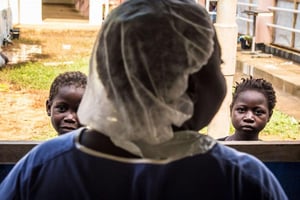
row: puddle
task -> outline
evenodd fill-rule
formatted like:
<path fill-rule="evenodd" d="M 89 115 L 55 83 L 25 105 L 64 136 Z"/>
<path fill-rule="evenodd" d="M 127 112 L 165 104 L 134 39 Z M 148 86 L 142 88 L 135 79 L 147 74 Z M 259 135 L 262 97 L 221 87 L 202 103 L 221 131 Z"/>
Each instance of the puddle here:
<path fill-rule="evenodd" d="M 265 64 L 265 67 L 269 69 L 277 69 L 279 68 L 275 65 L 271 64 Z"/>
<path fill-rule="evenodd" d="M 293 65 L 294 64 L 293 61 L 287 61 L 289 62 L 283 62 L 279 64 L 281 65 Z"/>
<path fill-rule="evenodd" d="M 8 51 L 3 52 L 5 53 L 5 54 L 9 59 L 9 64 L 14 64 L 23 62 L 30 61 L 34 59 L 34 55 L 38 54 L 42 54 L 42 49 L 41 45 L 33 45 L 21 44 L 17 46 L 19 47 L 14 47 L 14 46 Z"/>

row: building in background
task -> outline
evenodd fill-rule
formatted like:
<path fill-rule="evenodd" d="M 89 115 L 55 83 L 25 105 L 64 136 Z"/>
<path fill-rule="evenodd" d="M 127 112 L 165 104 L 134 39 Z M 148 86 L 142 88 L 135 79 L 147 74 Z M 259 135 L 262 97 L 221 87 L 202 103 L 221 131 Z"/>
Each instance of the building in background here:
<path fill-rule="evenodd" d="M 256 19 L 255 26 L 256 44 L 269 44 L 276 45 L 289 50 L 300 51 L 300 15 L 299 0 L 237 0 L 237 6 L 236 20 L 238 27 L 238 31 L 239 35 L 253 35 L 253 15 L 249 15 L 244 11 L 251 10 L 255 10 L 259 11 Z M 0 26 L 0 40 L 2 41 L 7 35 L 14 24 L 43 24 L 43 4 L 67 4 L 71 5 L 83 16 L 88 17 L 88 24 L 101 25 L 104 18 L 112 9 L 124 1 L 125 0 L 0 0 L 0 7 L 1 17 Z M 217 15 L 216 5 L 212 11 L 211 5 L 217 4 L 219 0 L 195 0 L 200 4 L 207 7 L 214 21 Z"/>

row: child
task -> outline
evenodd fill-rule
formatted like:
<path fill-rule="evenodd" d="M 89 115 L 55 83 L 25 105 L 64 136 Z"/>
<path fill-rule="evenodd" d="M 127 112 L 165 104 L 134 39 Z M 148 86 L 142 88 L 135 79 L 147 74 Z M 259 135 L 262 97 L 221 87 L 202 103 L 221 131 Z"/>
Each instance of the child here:
<path fill-rule="evenodd" d="M 78 119 L 77 114 L 77 110 L 85 89 L 87 82 L 87 77 L 84 73 L 77 71 L 72 71 L 70 72 L 66 72 L 58 75 L 51 84 L 49 96 L 48 100 L 46 102 L 46 110 L 49 117 L 50 115 L 52 125 L 59 135 L 63 134 L 76 129 L 81 126 Z"/>
<path fill-rule="evenodd" d="M 235 90 L 233 94 L 233 98 L 232 102 L 230 106 L 231 118 L 232 123 L 235 130 L 234 134 L 223 138 L 217 139 L 221 141 L 234 140 L 259 140 L 259 132 L 264 129 L 264 128 L 269 121 L 273 113 L 274 108 L 276 103 L 276 96 L 272 84 L 263 79 L 259 78 L 257 79 L 250 77 L 251 78 L 242 79 L 242 82 L 236 84 Z"/>
<path fill-rule="evenodd" d="M 137 200 L 204 199 L 220 199 L 224 200 L 241 199 L 274 199 L 287 200 L 286 195 L 276 178 L 261 161 L 252 156 L 227 147 L 208 136 L 199 134 L 198 131 L 209 123 L 219 108 L 226 93 L 226 83 L 221 71 L 221 51 L 214 28 L 206 9 L 190 0 L 129 0 L 112 10 L 103 23 L 91 55 L 88 80 L 88 84 L 78 110 L 78 116 L 84 127 L 44 142 L 36 147 L 18 162 L 0 186 L 0 195 L 2 199 L 81 199 Z"/>

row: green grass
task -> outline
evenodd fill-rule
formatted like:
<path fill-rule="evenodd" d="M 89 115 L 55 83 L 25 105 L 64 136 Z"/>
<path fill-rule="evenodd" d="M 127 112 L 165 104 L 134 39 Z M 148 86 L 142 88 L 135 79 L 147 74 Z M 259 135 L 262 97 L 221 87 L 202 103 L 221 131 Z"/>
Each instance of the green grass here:
<path fill-rule="evenodd" d="M 9 84 L 16 85 L 20 88 L 29 89 L 33 89 L 48 90 L 54 78 L 60 73 L 67 71 L 81 71 L 87 74 L 88 68 L 88 58 L 84 58 L 73 62 L 73 64 L 65 64 L 61 63 L 61 64 L 50 65 L 37 62 L 38 63 L 31 62 L 27 63 L 17 64 L 12 67 L 4 68 L 0 71 L 0 82 L 4 82 Z M 8 87 L 2 83 L 0 86 L 0 90 Z"/>
<path fill-rule="evenodd" d="M 4 68 L 0 70 L 0 90 L 7 90 L 11 84 L 18 87 L 17 88 L 27 89 L 48 90 L 54 78 L 60 73 L 65 71 L 69 71 L 76 70 L 81 71 L 87 74 L 88 70 L 88 65 L 89 57 L 74 61 L 73 64 L 47 65 L 38 62 L 36 63 L 30 63 L 18 64 L 13 67 Z M 270 121 L 260 135 L 265 136 L 273 136 L 279 137 L 285 140 L 293 140 L 300 139 L 299 133 L 300 131 L 300 127 L 299 122 L 295 119 L 277 110 L 274 110 L 274 113 Z M 232 134 L 234 130 L 231 125 L 230 132 Z M 204 128 L 201 132 L 206 132 Z"/>
<path fill-rule="evenodd" d="M 299 132 L 300 134 L 300 126 L 298 121 L 294 118 L 285 114 L 280 112 L 280 111 L 275 110 L 271 119 L 264 129 L 260 134 L 265 135 L 271 135 L 275 134 L 286 140 L 293 140 L 300 139 Z"/>
<path fill-rule="evenodd" d="M 17 64 L 0 69 L 0 91 L 30 90 L 32 89 L 43 92 L 49 90 L 50 86 L 54 79 L 57 75 L 66 71 L 81 71 L 87 74 L 88 70 L 89 57 L 77 60 L 70 64 L 70 63 L 65 64 L 57 62 L 50 65 L 51 63 L 32 62 Z M 38 132 L 32 133 L 30 140 L 36 140 L 40 141 L 47 140 L 56 136 L 57 135 L 49 121 L 49 124 Z"/>
<path fill-rule="evenodd" d="M 259 133 L 261 138 L 270 138 L 270 140 L 300 140 L 300 125 L 298 121 L 293 117 L 287 115 L 275 109 L 274 111 L 273 109 L 273 115 L 270 120 L 267 124 L 265 128 Z M 229 133 L 229 135 L 233 134 L 235 129 L 234 128 L 231 123 Z M 207 134 L 207 127 L 206 127 L 201 130 L 198 132 L 205 134 Z"/>

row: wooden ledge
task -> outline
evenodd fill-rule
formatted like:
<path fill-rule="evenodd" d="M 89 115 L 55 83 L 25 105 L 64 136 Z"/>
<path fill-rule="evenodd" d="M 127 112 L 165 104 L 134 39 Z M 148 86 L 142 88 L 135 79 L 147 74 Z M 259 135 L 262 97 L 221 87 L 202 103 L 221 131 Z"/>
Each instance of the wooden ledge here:
<path fill-rule="evenodd" d="M 269 142 L 263 141 L 218 141 L 221 143 L 232 148 L 239 150 L 239 151 L 248 153 L 253 155 L 264 162 L 300 162 L 300 141 L 267 141 Z M 36 145 L 42 142 L 38 141 L 0 141 L 0 164 L 12 164 L 17 162 L 21 158 L 30 150 Z"/>
<path fill-rule="evenodd" d="M 17 162 L 20 159 L 29 151 L 35 146 L 42 142 L 26 141 L 0 141 L 0 164 L 13 164 Z"/>
<path fill-rule="evenodd" d="M 300 162 L 300 141 L 245 141 L 220 141 L 220 143 L 238 150 L 242 152 L 245 152 L 253 155 L 264 162 Z"/>

